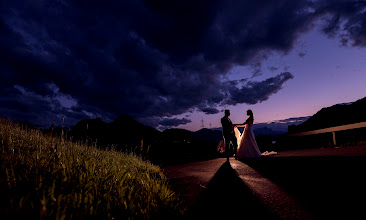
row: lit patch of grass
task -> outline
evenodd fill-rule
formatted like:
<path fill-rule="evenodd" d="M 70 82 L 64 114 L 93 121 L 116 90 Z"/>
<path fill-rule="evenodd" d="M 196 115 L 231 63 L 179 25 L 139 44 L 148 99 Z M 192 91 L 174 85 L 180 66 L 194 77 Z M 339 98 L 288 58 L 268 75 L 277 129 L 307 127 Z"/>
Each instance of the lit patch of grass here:
<path fill-rule="evenodd" d="M 83 145 L 79 145 L 69 141 L 47 135 L 38 130 L 25 128 L 8 120 L 0 119 L 0 161 L 1 165 L 0 176 L 0 217 L 27 217 L 60 219 L 81 218 L 114 219 L 145 219 L 180 216 L 182 211 L 174 193 L 169 189 L 167 179 L 158 167 L 131 154 L 125 154 L 111 150 L 105 151 Z"/>

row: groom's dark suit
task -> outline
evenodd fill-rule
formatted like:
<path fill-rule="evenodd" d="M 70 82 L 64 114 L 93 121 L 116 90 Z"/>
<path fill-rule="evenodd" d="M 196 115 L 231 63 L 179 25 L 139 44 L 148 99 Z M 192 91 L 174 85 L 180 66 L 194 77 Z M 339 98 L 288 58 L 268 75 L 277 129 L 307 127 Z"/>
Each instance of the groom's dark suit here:
<path fill-rule="evenodd" d="M 236 153 L 237 147 L 237 139 L 235 135 L 233 123 L 231 121 L 228 116 L 224 116 L 221 120 L 222 128 L 222 132 L 224 140 L 225 146 L 225 152 L 227 156 L 228 159 L 229 157 L 232 153 L 230 150 L 230 141 L 232 144 L 234 149 L 233 150 L 234 153 Z"/>

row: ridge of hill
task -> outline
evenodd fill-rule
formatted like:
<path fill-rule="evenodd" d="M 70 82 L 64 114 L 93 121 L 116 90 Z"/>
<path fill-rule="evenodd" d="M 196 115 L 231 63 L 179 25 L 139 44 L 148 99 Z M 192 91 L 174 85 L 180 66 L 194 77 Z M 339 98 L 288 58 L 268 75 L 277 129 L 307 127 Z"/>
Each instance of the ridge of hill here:
<path fill-rule="evenodd" d="M 130 116 L 125 114 L 120 116 L 110 123 L 106 123 L 99 118 L 93 119 L 84 119 L 80 121 L 74 126 L 71 129 L 70 134 L 73 140 L 76 140 L 90 143 L 90 141 L 95 144 L 101 146 L 109 145 L 113 145 L 118 148 L 120 144 L 127 145 L 141 145 L 142 140 L 148 143 L 153 143 L 159 136 L 160 138 L 161 133 L 152 127 L 146 126 L 136 121 Z"/>
<path fill-rule="evenodd" d="M 113 146 L 117 150 L 143 155 L 152 162 L 158 164 L 164 164 L 186 162 L 219 157 L 222 156 L 217 153 L 217 147 L 222 138 L 222 133 L 221 128 L 212 128 L 214 129 L 203 128 L 197 131 L 191 131 L 183 129 L 173 128 L 160 131 L 136 121 L 130 116 L 125 114 L 120 116 L 110 123 L 106 123 L 99 118 L 93 119 L 84 119 L 80 121 L 69 131 L 68 135 L 74 141 L 78 141 L 102 148 Z M 287 126 L 291 124 L 298 124 L 309 117 L 301 117 L 299 118 L 293 118 L 267 123 L 254 124 L 254 132 L 258 137 L 258 145 L 265 150 L 271 146 L 273 139 L 287 133 Z"/>
<path fill-rule="evenodd" d="M 102 148 L 108 146 L 112 146 L 118 150 L 142 154 L 152 161 L 157 163 L 184 162 L 210 158 L 219 156 L 216 150 L 218 144 L 222 139 L 221 128 L 211 129 L 204 128 L 194 132 L 183 129 L 174 128 L 165 130 L 161 132 L 151 127 L 141 124 L 125 113 L 110 123 L 106 123 L 101 118 L 91 119 L 83 119 L 70 129 L 69 136 L 75 141 L 80 141 Z M 286 133 L 286 127 L 288 127 L 290 133 L 306 131 L 359 122 L 366 121 L 366 97 L 351 103 L 338 104 L 322 109 L 312 116 L 308 117 L 292 118 L 269 123 L 260 123 L 254 125 L 254 133 L 259 136 L 278 137 Z M 261 141 L 259 140 L 259 146 Z"/>
<path fill-rule="evenodd" d="M 99 118 L 93 119 L 86 119 L 82 120 L 72 127 L 69 134 L 73 141 L 79 141 L 102 148 L 109 146 L 113 146 L 117 150 L 143 155 L 153 162 L 160 164 L 183 162 L 210 158 L 219 156 L 216 149 L 218 142 L 222 139 L 221 132 L 208 129 L 202 129 L 196 132 L 192 132 L 184 129 L 176 129 L 178 128 L 167 129 L 162 132 L 138 122 L 128 115 L 121 115 L 110 123 L 106 123 Z"/>
<path fill-rule="evenodd" d="M 337 104 L 329 107 L 323 108 L 307 120 L 301 124 L 289 127 L 289 132 L 292 133 L 307 131 L 337 126 L 355 123 L 362 122 L 366 121 L 366 97 L 356 101 L 352 103 L 347 103 Z"/>

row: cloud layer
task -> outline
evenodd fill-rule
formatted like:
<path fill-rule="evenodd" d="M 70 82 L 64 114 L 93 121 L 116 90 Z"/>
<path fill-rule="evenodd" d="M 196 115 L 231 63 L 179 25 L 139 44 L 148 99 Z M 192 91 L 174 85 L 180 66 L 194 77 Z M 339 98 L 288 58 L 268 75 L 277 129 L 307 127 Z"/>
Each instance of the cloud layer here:
<path fill-rule="evenodd" d="M 270 54 L 275 51 L 286 53 L 292 49 L 297 37 L 311 28 L 314 21 L 322 19 L 323 31 L 330 37 L 338 37 L 343 45 L 358 46 L 365 46 L 366 15 L 364 1 L 304 1 L 283 0 L 279 1 L 186 1 L 144 1 L 140 0 L 103 2 L 97 1 L 30 1 L 4 0 L 0 5 L 0 113 L 12 118 L 34 122 L 38 124 L 56 122 L 63 116 L 72 124 L 85 117 L 100 117 L 109 121 L 123 113 L 129 114 L 136 118 L 163 118 L 159 124 L 164 126 L 190 123 L 188 119 L 176 119 L 175 116 L 191 111 L 201 111 L 207 114 L 217 114 L 222 105 L 253 104 L 264 101 L 282 88 L 284 83 L 294 77 L 292 73 L 286 72 L 280 73 L 273 67 L 273 76 L 262 81 L 255 81 L 255 76 L 260 75 L 260 64 L 266 57 L 257 54 Z M 242 80 L 233 80 L 226 76 L 231 68 L 238 65 L 252 65 L 254 73 L 243 73 Z"/>

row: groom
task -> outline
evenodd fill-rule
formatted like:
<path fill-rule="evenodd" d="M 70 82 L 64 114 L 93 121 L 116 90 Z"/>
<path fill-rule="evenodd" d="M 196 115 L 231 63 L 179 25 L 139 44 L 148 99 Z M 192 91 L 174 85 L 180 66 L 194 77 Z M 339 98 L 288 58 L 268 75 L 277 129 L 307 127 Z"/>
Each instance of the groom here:
<path fill-rule="evenodd" d="M 236 153 L 237 149 L 237 139 L 235 135 L 234 128 L 234 126 L 229 117 L 230 115 L 230 110 L 225 110 L 225 115 L 222 119 L 221 117 L 222 131 L 223 137 L 225 145 L 225 152 L 227 156 L 227 160 L 229 160 L 229 156 L 230 156 L 232 152 L 230 152 L 230 143 L 232 143 L 234 150 L 233 148 L 233 153 L 237 154 Z"/>

